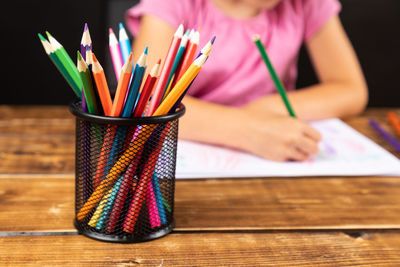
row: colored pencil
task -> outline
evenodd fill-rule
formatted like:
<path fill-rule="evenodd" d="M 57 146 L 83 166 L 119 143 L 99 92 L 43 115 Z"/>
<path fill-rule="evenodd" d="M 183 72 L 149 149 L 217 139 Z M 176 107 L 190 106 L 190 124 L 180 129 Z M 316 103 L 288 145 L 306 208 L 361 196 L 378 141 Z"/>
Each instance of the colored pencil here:
<path fill-rule="evenodd" d="M 387 116 L 389 121 L 395 130 L 398 136 L 400 137 L 400 120 L 397 116 L 393 111 L 389 111 L 391 112 L 388 112 Z"/>
<path fill-rule="evenodd" d="M 127 61 L 124 65 L 121 70 L 121 78 L 118 83 L 112 107 L 111 114 L 112 117 L 120 117 L 123 110 L 124 101 L 131 77 L 133 68 L 132 53 L 131 53 Z"/>
<path fill-rule="evenodd" d="M 108 162 L 108 158 L 110 154 L 109 152 L 112 148 L 114 143 L 114 138 L 117 131 L 118 126 L 116 125 L 108 125 L 103 141 L 99 158 L 97 162 L 95 176 L 94 174 L 93 183 L 94 187 L 97 188 L 100 184 L 108 168 L 107 164 Z"/>
<path fill-rule="evenodd" d="M 134 117 L 138 117 L 142 116 L 144 112 L 149 99 L 153 90 L 155 83 L 160 74 L 160 70 L 161 58 L 153 67 L 148 75 L 144 84 L 137 104 L 134 111 Z"/>
<path fill-rule="evenodd" d="M 102 210 L 101 214 L 97 222 L 96 227 L 98 230 L 102 229 L 109 216 L 113 205 L 118 193 L 123 177 L 121 176 L 115 184 L 111 191 L 110 195 L 107 199 L 107 200 L 106 204 Z M 97 211 L 96 209 L 95 213 L 96 215 L 96 211 Z M 100 203 L 99 208 L 101 205 Z M 104 196 L 107 197 L 107 196 L 108 195 Z"/>
<path fill-rule="evenodd" d="M 136 103 L 141 84 L 142 84 L 143 76 L 146 70 L 147 66 L 147 60 L 148 48 L 146 47 L 136 64 L 131 84 L 126 98 L 124 107 L 122 115 L 122 117 L 128 118 L 131 117 L 133 112 L 135 103 Z"/>
<path fill-rule="evenodd" d="M 119 43 L 112 29 L 113 28 L 109 28 L 109 48 L 112 60 L 115 73 L 117 80 L 118 81 L 119 81 L 122 67 L 123 67 L 123 60 Z"/>
<path fill-rule="evenodd" d="M 296 116 L 292 107 L 289 101 L 284 87 L 275 70 L 268 56 L 264 46 L 261 41 L 259 35 L 253 35 L 253 40 L 257 47 L 261 55 L 261 56 L 265 63 L 275 85 L 289 113 L 291 117 L 296 117 Z"/>
<path fill-rule="evenodd" d="M 99 186 L 106 172 L 109 168 L 108 163 L 110 163 L 108 159 L 110 155 L 110 151 L 114 146 L 114 138 L 116 134 L 118 129 L 117 125 L 109 125 L 106 132 L 103 143 L 98 162 L 97 164 L 96 171 L 94 178 L 94 183 L 95 187 Z M 130 78 L 132 74 L 132 52 L 127 61 L 124 65 L 121 71 L 121 78 L 118 83 L 116 92 L 113 104 L 112 103 L 111 111 L 109 116 L 114 117 L 118 117 L 122 114 L 123 104 L 127 89 L 129 85 Z"/>
<path fill-rule="evenodd" d="M 131 44 L 129 38 L 125 29 L 122 23 L 119 23 L 119 43 L 123 60 L 124 64 L 128 58 L 130 53 L 131 53 Z"/>
<path fill-rule="evenodd" d="M 104 112 L 105 116 L 111 116 L 112 102 L 108 85 L 104 71 L 102 67 L 98 61 L 94 53 L 92 53 L 93 62 L 92 66 L 92 71 L 94 80 L 96 84 L 97 90 L 100 97 L 101 102 Z"/>
<path fill-rule="evenodd" d="M 183 58 L 181 66 L 177 75 L 175 79 L 175 81 L 177 81 L 181 78 L 184 73 L 188 68 L 193 61 L 199 42 L 200 37 L 200 33 L 197 31 L 195 31 L 193 35 L 190 39 L 190 41 L 186 50 L 186 52 L 184 58 Z"/>
<path fill-rule="evenodd" d="M 39 33 L 38 35 L 46 53 L 49 57 L 60 73 L 62 75 L 69 85 L 73 90 L 77 97 L 80 98 L 82 93 L 78 94 L 81 90 L 74 81 L 64 66 L 55 54 L 54 50 L 49 42 Z"/>
<path fill-rule="evenodd" d="M 112 187 L 107 193 L 101 200 L 93 215 L 90 220 L 88 224 L 90 226 L 95 227 L 104 208 L 111 194 L 112 190 Z"/>
<path fill-rule="evenodd" d="M 182 94 L 197 75 L 200 71 L 207 58 L 207 55 L 202 55 L 194 61 L 182 77 L 163 101 L 152 115 L 157 116 L 162 115 L 168 113 Z"/>
<path fill-rule="evenodd" d="M 197 57 L 197 58 L 201 56 L 201 55 L 205 55 L 209 56 L 209 55 L 211 51 L 216 38 L 216 36 L 213 36 L 211 40 L 208 42 L 207 43 L 200 51 Z"/>
<path fill-rule="evenodd" d="M 168 86 L 170 86 L 171 81 L 174 76 L 179 64 L 180 64 L 182 56 L 184 55 L 189 36 L 189 30 L 187 30 L 185 34 L 184 34 L 182 38 L 179 46 L 178 51 L 174 60 L 170 73 L 167 83 L 167 85 L 169 85 L 165 88 L 162 98 L 163 100 L 168 93 L 169 93 L 168 88 Z"/>
<path fill-rule="evenodd" d="M 382 128 L 378 123 L 378 122 L 373 119 L 370 119 L 369 122 L 370 126 L 383 138 L 399 153 L 400 153 L 400 142 L 396 140 L 393 136 Z"/>
<path fill-rule="evenodd" d="M 81 54 L 84 60 L 86 61 L 86 54 L 87 49 L 92 49 L 92 43 L 88 28 L 87 23 L 85 23 L 82 37 L 80 47 Z M 87 104 L 86 101 L 85 96 L 83 92 L 83 87 L 81 91 L 82 93 L 82 102 L 81 100 L 82 107 L 82 111 L 87 112 L 88 112 Z"/>
<path fill-rule="evenodd" d="M 184 29 L 182 24 L 180 24 L 174 35 L 171 43 L 161 71 L 160 76 L 156 85 L 153 96 L 151 100 L 148 108 L 147 115 L 151 115 L 156 110 L 160 103 L 162 98 L 162 95 L 167 84 L 170 72 L 180 44 L 183 34 Z"/>
<path fill-rule="evenodd" d="M 80 48 L 81 54 L 84 60 L 86 61 L 86 50 L 88 49 L 92 50 L 92 43 L 88 27 L 87 23 L 85 23 L 84 28 L 84 29 L 81 41 Z"/>
<path fill-rule="evenodd" d="M 124 175 L 117 195 L 115 200 L 107 222 L 107 228 L 106 228 L 108 232 L 113 232 L 118 223 L 121 214 L 126 200 L 130 191 L 135 189 L 136 185 L 135 174 L 136 176 L 136 171 L 140 161 L 140 154 L 138 154 L 131 162 L 128 167 Z"/>
<path fill-rule="evenodd" d="M 162 201 L 162 194 L 160 190 L 160 186 L 158 180 L 158 178 L 156 172 L 154 172 L 152 179 L 154 191 L 155 193 L 156 201 L 159 213 L 159 216 L 162 224 L 166 223 L 167 221 L 166 214 L 163 202 Z"/>
<path fill-rule="evenodd" d="M 198 58 L 203 55 L 206 55 L 207 57 L 206 61 L 211 51 L 216 38 L 216 36 L 213 36 L 210 40 L 200 51 L 196 58 Z M 176 101 L 175 105 L 171 108 L 170 112 L 174 112 L 179 106 L 184 97 L 191 86 L 194 80 L 193 80 L 181 95 L 179 99 Z"/>
<path fill-rule="evenodd" d="M 77 68 L 83 84 L 83 89 L 85 96 L 89 113 L 94 114 L 98 114 L 97 103 L 95 96 L 94 90 L 91 79 L 89 69 L 86 63 L 83 59 L 80 52 L 78 50 L 77 55 Z"/>
<path fill-rule="evenodd" d="M 78 96 L 79 99 L 81 99 L 81 94 L 82 82 L 76 66 L 64 48 L 50 33 L 46 31 L 46 33 L 49 39 L 49 41 L 55 54 L 70 76 L 74 82 L 75 86 L 73 88 Z"/>

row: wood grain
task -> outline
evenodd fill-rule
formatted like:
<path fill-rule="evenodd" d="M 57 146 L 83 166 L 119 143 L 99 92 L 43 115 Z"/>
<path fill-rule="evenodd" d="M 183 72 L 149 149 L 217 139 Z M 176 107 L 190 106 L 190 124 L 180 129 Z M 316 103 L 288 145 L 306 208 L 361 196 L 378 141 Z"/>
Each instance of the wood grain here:
<path fill-rule="evenodd" d="M 106 243 L 94 240 L 81 236 L 34 236 L 6 237 L 0 239 L 0 266 L 26 265 L 33 266 L 63 265 L 80 266 L 182 266 L 264 266 L 268 265 L 287 266 L 400 266 L 400 231 L 389 232 L 370 232 L 360 233 L 352 236 L 339 232 L 262 233 L 191 233 L 185 234 L 173 233 L 159 239 L 144 243 L 134 244 L 120 244 Z"/>
<path fill-rule="evenodd" d="M 364 113 L 356 117 L 350 118 L 343 120 L 349 125 L 358 131 L 362 134 L 368 137 L 373 141 L 384 148 L 397 157 L 400 158 L 400 154 L 391 146 L 378 134 L 370 127 L 368 121 L 370 118 L 374 118 L 381 126 L 393 136 L 399 140 L 400 140 L 400 136 L 398 136 L 393 127 L 390 125 L 386 116 L 388 111 L 394 111 L 400 118 L 400 110 L 398 109 L 370 108 L 372 109 L 367 109 Z"/>
<path fill-rule="evenodd" d="M 200 230 L 243 230 L 262 229 L 271 230 L 294 229 L 400 229 L 400 178 L 380 177 L 362 178 L 314 178 L 238 179 L 177 181 L 175 196 L 175 213 L 176 229 L 181 231 Z M 0 231 L 4 232 L 74 230 L 72 223 L 74 216 L 74 178 L 72 176 L 63 178 L 0 178 Z"/>
<path fill-rule="evenodd" d="M 68 111 L 68 107 L 63 106 L 59 107 L 54 107 L 0 106 L 0 173 L 7 174 L 26 174 L 30 173 L 35 174 L 56 174 L 54 173 L 70 174 L 74 173 L 75 129 L 75 123 L 73 115 Z M 367 119 L 372 117 L 378 120 L 383 126 L 386 129 L 394 135 L 395 133 L 386 120 L 387 109 L 369 109 L 363 115 L 351 118 L 345 120 L 348 124 L 369 137 L 374 141 L 395 155 L 400 158 L 400 155 L 369 127 Z M 396 112 L 400 115 L 400 111 Z"/>

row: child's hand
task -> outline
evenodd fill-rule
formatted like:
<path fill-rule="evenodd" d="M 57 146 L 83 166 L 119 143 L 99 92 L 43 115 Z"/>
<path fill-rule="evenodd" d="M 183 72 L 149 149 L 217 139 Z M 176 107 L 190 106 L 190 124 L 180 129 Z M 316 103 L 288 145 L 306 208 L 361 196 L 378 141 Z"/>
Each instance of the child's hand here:
<path fill-rule="evenodd" d="M 280 161 L 295 160 L 300 161 L 304 161 L 312 155 L 318 153 L 318 143 L 321 139 L 320 133 L 303 121 L 288 116 L 267 114 L 267 115 L 254 113 L 247 110 L 242 110 L 242 117 L 240 121 L 239 129 L 235 138 L 237 138 L 238 147 L 257 155 L 271 160 Z"/>

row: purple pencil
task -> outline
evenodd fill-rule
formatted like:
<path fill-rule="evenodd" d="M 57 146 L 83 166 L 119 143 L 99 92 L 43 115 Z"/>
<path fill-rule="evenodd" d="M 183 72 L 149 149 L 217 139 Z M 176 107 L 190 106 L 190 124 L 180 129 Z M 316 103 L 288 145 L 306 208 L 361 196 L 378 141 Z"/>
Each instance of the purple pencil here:
<path fill-rule="evenodd" d="M 92 42 L 90 36 L 89 30 L 86 22 L 84 28 L 84 29 L 81 41 L 80 48 L 81 54 L 84 60 L 86 61 L 86 52 L 88 49 L 92 50 Z M 82 111 L 87 112 L 88 112 L 86 100 L 83 91 L 83 87 L 82 90 Z"/>
<path fill-rule="evenodd" d="M 391 134 L 386 131 L 373 119 L 369 119 L 369 123 L 372 128 L 382 137 L 399 153 L 400 153 L 400 142 L 395 139 Z"/>
<path fill-rule="evenodd" d="M 89 168 L 88 160 L 90 160 L 91 156 L 87 157 L 88 156 L 83 155 L 83 167 L 84 169 L 83 174 L 84 178 L 83 187 L 83 191 L 84 201 L 88 201 L 87 200 L 91 193 L 91 185 L 90 172 Z M 80 47 L 81 55 L 86 62 L 86 51 L 92 49 L 92 44 L 87 23 L 85 23 L 84 29 L 81 41 Z M 83 153 L 87 154 L 89 152 L 84 149 L 89 146 L 90 141 L 89 130 L 85 122 L 82 126 L 82 135 L 83 133 L 82 143 Z M 82 94 L 81 107 L 83 112 L 88 112 L 88 110 L 85 96 L 82 87 Z"/>

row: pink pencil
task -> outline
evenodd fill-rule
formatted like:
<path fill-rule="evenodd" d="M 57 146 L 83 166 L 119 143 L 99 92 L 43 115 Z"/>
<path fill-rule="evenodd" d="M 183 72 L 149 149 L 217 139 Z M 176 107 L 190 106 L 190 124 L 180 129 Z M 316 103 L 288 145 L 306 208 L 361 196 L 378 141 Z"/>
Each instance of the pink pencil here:
<path fill-rule="evenodd" d="M 115 73 L 118 82 L 120 75 L 123 64 L 123 60 L 121 51 L 118 40 L 117 39 L 112 29 L 113 28 L 109 28 L 109 48 L 112 60 Z"/>
<path fill-rule="evenodd" d="M 159 79 L 154 90 L 154 93 L 149 105 L 148 109 L 146 113 L 147 116 L 151 116 L 160 104 L 162 96 L 167 85 L 168 79 L 181 41 L 184 32 L 184 28 L 182 24 L 180 24 L 174 35 L 173 39 L 171 43 L 161 71 Z"/>

